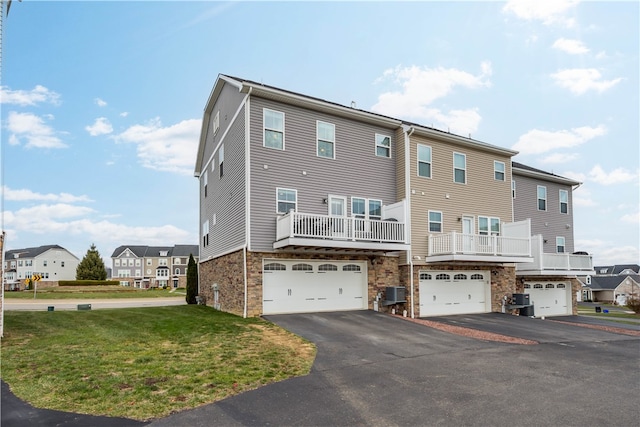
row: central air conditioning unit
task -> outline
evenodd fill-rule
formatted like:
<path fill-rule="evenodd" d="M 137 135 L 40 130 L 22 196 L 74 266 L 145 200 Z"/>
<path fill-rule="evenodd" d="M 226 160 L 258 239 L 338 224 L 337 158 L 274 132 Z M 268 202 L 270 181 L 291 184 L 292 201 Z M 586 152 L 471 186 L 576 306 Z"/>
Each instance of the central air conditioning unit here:
<path fill-rule="evenodd" d="M 527 306 L 531 304 L 530 301 L 530 294 L 518 293 L 514 293 L 513 296 L 513 304 L 516 305 L 523 305 Z"/>
<path fill-rule="evenodd" d="M 386 287 L 385 292 L 385 300 L 384 305 L 390 305 L 398 303 L 406 303 L 406 289 L 403 287 Z"/>

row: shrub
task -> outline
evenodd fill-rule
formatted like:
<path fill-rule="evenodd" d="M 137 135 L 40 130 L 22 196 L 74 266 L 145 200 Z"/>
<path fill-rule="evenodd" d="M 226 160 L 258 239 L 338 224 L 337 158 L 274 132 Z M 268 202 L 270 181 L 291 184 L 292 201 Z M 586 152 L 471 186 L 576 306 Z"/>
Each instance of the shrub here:
<path fill-rule="evenodd" d="M 115 286 L 119 286 L 119 281 L 95 280 L 82 280 L 68 281 L 64 280 L 58 282 L 58 286 Z"/>
<path fill-rule="evenodd" d="M 626 308 L 627 307 L 633 311 L 637 314 L 640 314 L 640 297 L 632 296 L 627 298 Z"/>

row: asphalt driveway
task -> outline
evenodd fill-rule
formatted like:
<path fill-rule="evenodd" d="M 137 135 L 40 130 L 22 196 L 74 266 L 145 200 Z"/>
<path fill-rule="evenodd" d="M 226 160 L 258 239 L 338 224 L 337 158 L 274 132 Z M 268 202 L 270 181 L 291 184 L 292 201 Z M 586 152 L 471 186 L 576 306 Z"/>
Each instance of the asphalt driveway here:
<path fill-rule="evenodd" d="M 537 345 L 508 344 L 484 341 L 452 334 L 372 311 L 267 316 L 267 319 L 314 342 L 318 348 L 317 358 L 310 374 L 268 386 L 153 422 L 152 426 L 270 425 L 281 426 L 394 426 L 438 425 L 517 426 L 592 426 L 601 425 L 636 426 L 638 421 L 640 400 L 640 337 L 586 328 L 576 324 L 496 314 L 448 317 L 434 320 L 457 323 L 538 341 Z"/>

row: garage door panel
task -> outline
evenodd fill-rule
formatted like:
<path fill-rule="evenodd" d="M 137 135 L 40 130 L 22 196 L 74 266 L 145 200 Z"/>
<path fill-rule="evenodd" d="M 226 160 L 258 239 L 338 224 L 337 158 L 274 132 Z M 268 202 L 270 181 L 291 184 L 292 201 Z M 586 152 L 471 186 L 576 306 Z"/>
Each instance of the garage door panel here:
<path fill-rule="evenodd" d="M 339 262 L 331 261 L 295 260 L 286 261 L 278 260 L 286 268 L 281 271 L 264 271 L 263 278 L 263 313 L 267 314 L 343 310 L 366 309 L 367 282 L 366 277 L 366 262 L 354 261 L 343 261 Z M 265 260 L 265 268 L 270 264 Z M 293 267 L 304 270 L 295 271 Z"/>
<path fill-rule="evenodd" d="M 569 284 L 562 282 L 526 282 L 524 292 L 530 294 L 530 301 L 534 308 L 534 312 L 535 316 L 543 316 L 568 315 L 572 314 L 571 306 L 568 304 L 571 299 L 569 295 L 571 289 Z"/>
<path fill-rule="evenodd" d="M 431 272 L 420 275 L 419 287 L 420 305 L 420 316 L 431 316 L 455 314 L 465 314 L 489 312 L 490 308 L 488 301 L 490 301 L 490 284 L 484 278 L 489 277 L 488 272 L 475 272 L 474 279 L 470 279 L 471 275 L 467 272 L 451 272 Z"/>

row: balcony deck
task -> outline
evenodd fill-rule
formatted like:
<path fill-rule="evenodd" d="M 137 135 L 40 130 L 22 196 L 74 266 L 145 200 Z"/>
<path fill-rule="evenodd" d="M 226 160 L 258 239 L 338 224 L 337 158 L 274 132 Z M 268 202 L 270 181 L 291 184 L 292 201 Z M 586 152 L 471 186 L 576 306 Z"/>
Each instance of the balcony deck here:
<path fill-rule="evenodd" d="M 527 263 L 532 261 L 530 237 L 519 237 L 472 234 L 465 234 L 453 231 L 449 233 L 433 234 L 428 234 L 428 253 L 425 259 L 429 262 L 454 261 L 506 262 L 512 262 Z"/>
<path fill-rule="evenodd" d="M 528 275 L 541 276 L 545 275 L 560 276 L 571 276 L 595 274 L 591 255 L 574 254 L 564 253 L 546 253 L 542 252 L 543 245 L 541 235 L 532 236 L 532 251 L 534 258 L 533 263 L 516 265 L 516 275 Z"/>
<path fill-rule="evenodd" d="M 290 212 L 277 218 L 276 235 L 276 242 L 272 245 L 276 249 L 291 246 L 300 246 L 324 248 L 351 249 L 383 251 L 395 251 L 406 250 L 410 248 L 406 234 L 406 228 L 403 222 L 388 220 L 375 220 L 350 217 L 342 217 L 294 212 Z"/>

